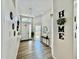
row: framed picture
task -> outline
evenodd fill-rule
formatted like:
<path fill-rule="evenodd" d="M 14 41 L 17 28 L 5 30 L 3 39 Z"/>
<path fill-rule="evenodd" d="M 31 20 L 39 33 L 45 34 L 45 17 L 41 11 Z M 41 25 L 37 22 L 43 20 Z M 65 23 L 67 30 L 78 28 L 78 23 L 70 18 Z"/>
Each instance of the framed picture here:
<path fill-rule="evenodd" d="M 12 25 L 12 29 L 14 30 L 14 22 Z"/>
<path fill-rule="evenodd" d="M 43 33 L 47 33 L 48 30 L 47 26 L 43 26 Z"/>
<path fill-rule="evenodd" d="M 19 28 L 19 19 L 17 22 L 17 32 Z"/>
<path fill-rule="evenodd" d="M 18 25 L 17 28 L 17 32 L 19 28 L 19 27 Z"/>
<path fill-rule="evenodd" d="M 10 12 L 10 19 L 13 20 L 13 14 L 14 13 Z"/>
<path fill-rule="evenodd" d="M 18 19 L 17 24 L 19 27 L 19 21 Z"/>
<path fill-rule="evenodd" d="M 16 31 L 14 31 L 14 37 L 16 35 Z"/>

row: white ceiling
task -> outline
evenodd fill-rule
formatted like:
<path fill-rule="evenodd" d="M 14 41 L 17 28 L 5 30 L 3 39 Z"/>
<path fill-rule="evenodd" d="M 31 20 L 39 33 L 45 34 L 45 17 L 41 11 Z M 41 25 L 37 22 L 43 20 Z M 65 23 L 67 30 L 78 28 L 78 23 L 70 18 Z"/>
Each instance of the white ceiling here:
<path fill-rule="evenodd" d="M 53 0 L 19 0 L 18 3 L 18 5 L 19 11 L 21 15 L 24 14 L 29 15 L 38 16 L 40 14 L 53 8 L 52 6 Z"/>

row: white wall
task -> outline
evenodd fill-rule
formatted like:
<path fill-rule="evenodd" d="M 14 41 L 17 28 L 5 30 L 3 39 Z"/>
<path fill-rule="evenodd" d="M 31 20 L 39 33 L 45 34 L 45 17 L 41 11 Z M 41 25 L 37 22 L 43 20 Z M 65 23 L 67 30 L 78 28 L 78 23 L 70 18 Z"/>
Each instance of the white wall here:
<path fill-rule="evenodd" d="M 73 21 L 74 23 L 73 30 L 74 28 L 73 33 L 74 37 L 73 35 L 74 41 L 73 40 L 74 45 L 73 43 L 74 49 L 73 48 L 74 53 L 74 57 L 73 55 L 74 59 L 77 59 L 77 38 L 76 39 L 75 35 L 77 36 L 77 29 L 76 30 L 77 22 L 75 21 L 75 17 L 77 17 L 77 0 L 75 0 L 74 3 L 74 20 Z M 76 20 L 77 20 L 77 19 L 76 18 Z M 75 34 L 75 33 L 76 33 L 76 34 Z"/>
<path fill-rule="evenodd" d="M 53 2 L 54 6 L 54 10 L 53 8 L 54 12 L 53 16 L 54 20 L 53 18 L 54 22 L 53 21 L 54 28 L 54 55 L 55 59 L 73 59 L 73 2 L 75 1 L 71 0 L 54 0 Z M 64 34 L 64 40 L 59 39 L 58 33 L 58 29 L 57 26 L 58 28 L 57 21 L 59 18 L 58 12 L 62 11 L 63 9 L 64 11 L 65 15 L 64 13 L 66 20 L 66 22 L 64 26 L 65 26 L 64 31 L 65 31 Z"/>
<path fill-rule="evenodd" d="M 50 13 L 51 9 L 48 13 L 43 16 L 42 15 L 42 36 L 48 36 L 50 39 L 51 40 L 51 27 L 52 29 L 51 24 L 51 20 L 52 20 L 50 16 Z M 45 34 L 43 31 L 44 31 L 43 27 L 44 28 L 45 25 L 48 29 L 48 30 Z M 49 42 L 51 43 L 51 41 Z M 52 44 L 50 44 L 50 45 L 51 45 Z"/>
<path fill-rule="evenodd" d="M 2 29 L 1 27 L 2 31 L 1 32 L 2 36 L 1 41 L 2 41 L 1 45 L 2 43 L 2 49 L 1 47 L 2 51 L 2 58 L 0 59 L 16 59 L 17 54 L 19 45 L 20 38 L 19 37 L 17 34 L 16 28 L 17 26 L 16 27 L 17 23 L 16 25 L 17 22 L 15 21 L 19 20 L 19 18 L 17 14 L 16 15 L 16 10 L 13 4 L 12 0 L 2 0 L 2 14 L 1 12 L 2 16 L 1 20 L 3 21 L 1 23 L 2 27 L 1 25 Z M 10 14 L 11 10 L 13 13 L 13 20 L 10 19 Z M 12 30 L 12 23 L 14 23 L 15 27 L 15 28 L 16 29 Z M 14 30 L 16 31 L 16 35 L 14 38 L 13 34 Z"/>

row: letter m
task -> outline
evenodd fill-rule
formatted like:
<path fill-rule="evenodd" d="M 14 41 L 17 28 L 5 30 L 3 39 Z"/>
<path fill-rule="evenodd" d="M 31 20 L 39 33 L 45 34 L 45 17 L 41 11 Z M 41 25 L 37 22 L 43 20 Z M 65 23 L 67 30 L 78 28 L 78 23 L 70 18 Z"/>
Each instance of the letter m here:
<path fill-rule="evenodd" d="M 58 32 L 64 32 L 64 26 L 58 26 Z"/>

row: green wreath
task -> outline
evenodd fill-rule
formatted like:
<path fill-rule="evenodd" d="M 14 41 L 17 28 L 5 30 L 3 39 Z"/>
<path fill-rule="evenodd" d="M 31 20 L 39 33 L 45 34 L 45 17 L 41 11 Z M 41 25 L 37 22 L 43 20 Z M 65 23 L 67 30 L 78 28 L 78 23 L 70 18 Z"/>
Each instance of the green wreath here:
<path fill-rule="evenodd" d="M 66 19 L 65 18 L 61 18 L 57 20 L 57 24 L 60 25 L 64 25 L 66 21 Z"/>

